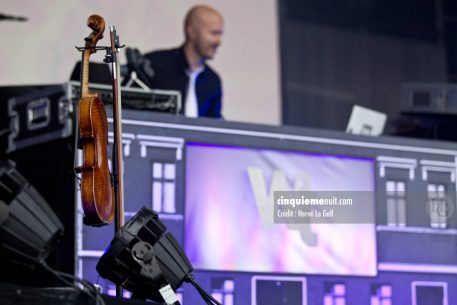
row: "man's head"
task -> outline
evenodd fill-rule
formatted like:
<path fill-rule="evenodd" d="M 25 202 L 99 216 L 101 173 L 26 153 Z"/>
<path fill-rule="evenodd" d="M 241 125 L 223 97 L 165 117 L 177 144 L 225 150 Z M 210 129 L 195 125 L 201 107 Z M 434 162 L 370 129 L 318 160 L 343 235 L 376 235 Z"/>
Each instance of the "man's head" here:
<path fill-rule="evenodd" d="M 220 45 L 223 32 L 223 19 L 220 13 L 208 6 L 199 5 L 190 9 L 186 16 L 184 26 L 186 42 L 185 43 L 193 48 L 196 55 L 198 55 L 202 60 L 211 59 L 213 58 L 219 45 Z"/>

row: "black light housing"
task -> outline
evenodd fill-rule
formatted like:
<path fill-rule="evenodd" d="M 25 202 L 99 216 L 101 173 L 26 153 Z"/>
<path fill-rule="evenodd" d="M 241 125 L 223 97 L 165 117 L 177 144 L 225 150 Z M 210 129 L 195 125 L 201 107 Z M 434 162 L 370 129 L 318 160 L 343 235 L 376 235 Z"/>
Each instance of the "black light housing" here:
<path fill-rule="evenodd" d="M 191 264 L 181 247 L 171 233 L 167 232 L 167 228 L 160 220 L 156 212 L 144 207 L 118 231 L 98 263 L 96 269 L 101 276 L 132 292 L 134 298 L 149 299 L 159 302 L 165 302 L 158 290 L 168 284 L 176 291 L 193 269 Z"/>
<path fill-rule="evenodd" d="M 17 271 L 19 266 L 28 270 L 32 270 L 36 267 L 38 263 L 43 262 L 57 243 L 63 232 L 63 225 L 41 195 L 27 181 L 16 169 L 13 161 L 8 160 L 6 161 L 0 161 L 0 262 L 1 270 L 8 270 L 12 272 Z"/>

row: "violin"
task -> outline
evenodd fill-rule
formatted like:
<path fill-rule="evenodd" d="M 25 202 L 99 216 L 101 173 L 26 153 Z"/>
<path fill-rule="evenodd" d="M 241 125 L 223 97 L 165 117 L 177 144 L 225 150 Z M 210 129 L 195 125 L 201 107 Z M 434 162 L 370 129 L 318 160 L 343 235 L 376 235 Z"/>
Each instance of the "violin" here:
<path fill-rule="evenodd" d="M 79 117 L 78 121 L 79 125 L 79 139 L 83 152 L 83 159 L 82 166 L 74 169 L 81 174 L 81 197 L 84 214 L 84 224 L 92 226 L 103 226 L 111 223 L 113 219 L 115 208 L 112 183 L 108 163 L 107 149 L 108 143 L 108 126 L 107 117 L 103 101 L 100 98 L 97 93 L 93 93 L 89 91 L 89 59 L 91 55 L 96 52 L 96 45 L 98 40 L 102 39 L 105 28 L 105 23 L 103 17 L 96 15 L 90 15 L 87 21 L 87 25 L 92 29 L 92 33 L 85 39 L 85 46 L 83 52 L 81 80 L 81 98 L 79 104 Z"/>

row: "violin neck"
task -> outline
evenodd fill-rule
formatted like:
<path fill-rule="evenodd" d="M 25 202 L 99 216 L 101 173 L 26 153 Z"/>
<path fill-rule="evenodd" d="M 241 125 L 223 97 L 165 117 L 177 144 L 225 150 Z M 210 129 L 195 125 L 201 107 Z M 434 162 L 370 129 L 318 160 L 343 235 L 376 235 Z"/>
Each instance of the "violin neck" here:
<path fill-rule="evenodd" d="M 83 56 L 81 64 L 82 65 L 81 80 L 81 98 L 87 97 L 90 96 L 89 87 L 89 59 L 91 54 L 88 49 L 83 52 Z"/>

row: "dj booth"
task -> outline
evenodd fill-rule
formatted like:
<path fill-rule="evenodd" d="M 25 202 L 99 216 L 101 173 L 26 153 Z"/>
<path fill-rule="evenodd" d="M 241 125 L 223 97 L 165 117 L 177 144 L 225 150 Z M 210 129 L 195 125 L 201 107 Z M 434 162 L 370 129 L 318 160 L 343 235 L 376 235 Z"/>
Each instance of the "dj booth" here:
<path fill-rule="evenodd" d="M 455 204 L 457 144 L 389 137 L 371 137 L 346 134 L 342 132 L 286 126 L 260 125 L 201 118 L 193 119 L 178 115 L 180 103 L 176 97 L 168 113 L 124 109 L 122 137 L 125 175 L 125 218 L 130 220 L 143 206 L 153 209 L 183 247 L 202 286 L 225 304 L 280 304 L 314 304 L 313 299 L 323 300 L 333 294 L 332 285 L 344 285 L 346 304 L 367 304 L 376 292 L 375 283 L 389 283 L 393 292 L 393 303 L 409 303 L 411 299 L 411 286 L 404 283 L 427 282 L 431 271 L 435 280 L 452 285 L 457 259 L 454 255 L 457 213 L 450 213 L 446 219 L 434 219 L 422 199 L 427 197 L 430 186 L 443 186 Z M 10 158 L 16 161 L 18 168 L 47 200 L 61 219 L 66 232 L 53 257 L 55 266 L 101 286 L 105 294 L 113 294 L 115 288 L 113 284 L 98 277 L 95 266 L 111 240 L 114 232 L 113 225 L 97 228 L 84 226 L 79 194 L 73 174 L 74 155 L 74 108 L 78 87 L 67 83 L 65 89 L 61 86 L 42 88 L 50 98 L 48 102 L 27 97 L 9 97 L 8 122 L 12 132 L 4 144 Z M 374 217 L 372 223 L 330 223 L 321 228 L 308 223 L 276 224 L 269 218 L 274 215 L 268 207 L 276 190 L 303 190 L 307 187 L 319 191 L 371 192 L 366 208 Z M 196 292 L 184 284 L 177 292 L 182 304 L 202 303 Z M 392 210 L 389 189 L 393 185 L 399 189 L 394 202 L 406 202 L 403 211 Z M 110 151 L 113 142 L 111 128 L 109 135 Z M 108 105 L 107 110 L 110 124 L 112 111 Z M 449 303 L 455 302 L 454 295 L 449 295 Z M 48 112 L 42 109 L 43 105 L 50 105 Z M 427 251 L 427 245 L 432 245 L 433 251 Z"/>

